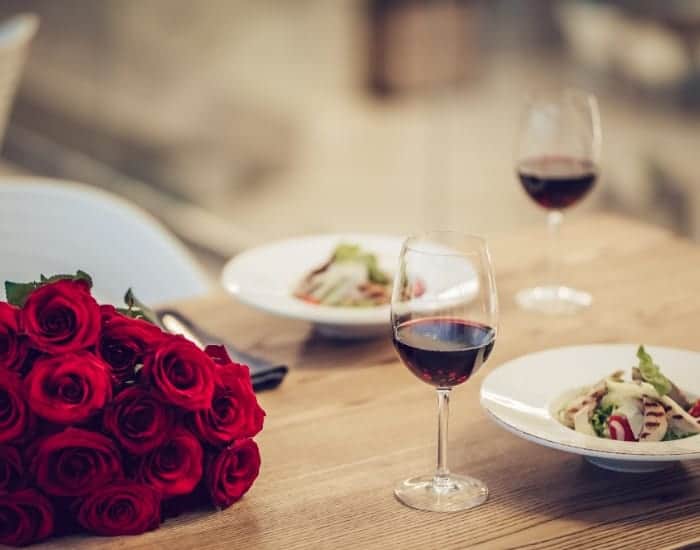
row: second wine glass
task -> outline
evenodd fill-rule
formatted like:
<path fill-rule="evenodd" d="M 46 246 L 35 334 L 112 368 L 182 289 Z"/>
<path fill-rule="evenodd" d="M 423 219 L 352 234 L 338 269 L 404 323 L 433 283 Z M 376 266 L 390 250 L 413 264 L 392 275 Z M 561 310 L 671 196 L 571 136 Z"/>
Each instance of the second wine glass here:
<path fill-rule="evenodd" d="M 535 203 L 548 210 L 548 224 L 550 235 L 550 283 L 518 292 L 516 299 L 521 307 L 551 314 L 571 313 L 591 305 L 592 297 L 589 293 L 563 285 L 559 279 L 559 265 L 560 259 L 557 248 L 561 223 L 563 219 L 562 211 L 577 203 L 591 191 L 598 177 L 601 142 L 600 116 L 595 96 L 580 90 L 567 89 L 559 93 L 535 95 L 524 111 L 516 148 L 516 171 L 522 187 Z"/>
<path fill-rule="evenodd" d="M 434 232 L 407 239 L 403 246 L 392 296 L 391 313 L 394 345 L 404 365 L 419 379 L 437 389 L 438 413 L 437 469 L 435 473 L 409 478 L 397 485 L 394 492 L 398 500 L 413 508 L 441 512 L 462 510 L 479 505 L 487 499 L 488 491 L 484 483 L 472 477 L 451 473 L 447 465 L 448 405 L 452 388 L 467 381 L 489 357 L 495 342 L 498 318 L 498 303 L 495 283 L 489 251 L 483 239 L 454 232 Z"/>

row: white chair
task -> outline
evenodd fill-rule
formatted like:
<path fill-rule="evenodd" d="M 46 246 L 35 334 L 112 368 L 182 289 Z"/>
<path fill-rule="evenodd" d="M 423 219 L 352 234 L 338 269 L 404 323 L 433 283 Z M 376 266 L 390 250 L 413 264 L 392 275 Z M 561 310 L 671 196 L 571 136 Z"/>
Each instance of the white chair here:
<path fill-rule="evenodd" d="M 25 59 L 28 53 L 30 43 L 36 33 L 39 22 L 38 17 L 32 14 L 19 14 L 0 23 L 0 146 L 3 137 L 12 102 L 21 74 Z"/>
<path fill-rule="evenodd" d="M 80 269 L 92 275 L 94 280 L 94 292 L 99 301 L 120 304 L 127 288 L 131 287 L 138 298 L 152 305 L 184 299 L 206 293 L 210 288 L 208 279 L 183 245 L 149 214 L 119 197 L 86 185 L 46 179 L 14 177 L 0 179 L 0 283 L 9 280 L 22 282 L 38 279 L 40 274 L 72 273 Z"/>

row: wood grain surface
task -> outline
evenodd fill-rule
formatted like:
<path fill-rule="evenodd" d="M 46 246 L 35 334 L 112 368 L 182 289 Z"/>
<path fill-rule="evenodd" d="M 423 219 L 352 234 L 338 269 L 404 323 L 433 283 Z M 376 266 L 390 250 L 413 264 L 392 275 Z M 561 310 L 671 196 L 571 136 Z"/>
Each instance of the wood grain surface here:
<path fill-rule="evenodd" d="M 487 482 L 492 493 L 486 504 L 471 511 L 449 514 L 420 513 L 400 505 L 392 496 L 392 484 L 409 475 L 433 471 L 435 450 L 436 408 L 434 392 L 398 363 L 389 338 L 357 343 L 329 341 L 316 336 L 306 324 L 271 317 L 237 304 L 222 294 L 177 306 L 207 328 L 253 352 L 288 363 L 293 369 L 281 388 L 259 395 L 268 415 L 264 431 L 259 437 L 263 459 L 262 474 L 248 496 L 225 512 L 189 514 L 169 520 L 158 531 L 135 537 L 105 539 L 84 536 L 52 541 L 43 548 L 100 549 L 205 549 L 408 548 L 649 549 L 700 547 L 700 462 L 679 464 L 664 472 L 642 475 L 619 474 L 594 468 L 580 457 L 537 446 L 497 428 L 479 408 L 478 393 L 483 376 L 512 357 L 550 347 L 597 342 L 639 342 L 700 350 L 700 249 L 661 230 L 611 216 L 597 214 L 564 224 L 565 281 L 593 292 L 594 307 L 580 315 L 558 319 L 519 311 L 512 300 L 517 289 L 537 282 L 544 267 L 544 229 L 536 228 L 492 241 L 502 310 L 500 332 L 492 358 L 477 376 L 453 392 L 450 432 L 450 464 L 453 470 L 473 475 Z"/>

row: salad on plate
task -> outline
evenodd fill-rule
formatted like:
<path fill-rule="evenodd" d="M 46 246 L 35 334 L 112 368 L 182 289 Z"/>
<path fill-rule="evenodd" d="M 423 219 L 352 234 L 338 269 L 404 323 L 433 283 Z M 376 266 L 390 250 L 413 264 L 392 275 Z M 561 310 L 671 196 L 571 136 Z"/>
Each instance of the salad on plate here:
<path fill-rule="evenodd" d="M 294 296 L 309 303 L 320 305 L 343 307 L 369 307 L 385 305 L 390 302 L 392 280 L 389 274 L 381 269 L 376 255 L 362 249 L 359 245 L 344 243 L 336 247 L 327 261 L 307 274 L 297 285 L 293 292 Z"/>
<path fill-rule="evenodd" d="M 586 435 L 615 440 L 635 442 L 647 442 L 670 441 L 700 434 L 700 399 L 692 400 L 665 375 L 641 345 L 637 351 L 638 365 L 632 368 L 631 380 L 624 380 L 624 371 L 616 371 L 592 386 L 582 389 L 557 412 L 558 420 L 564 425 Z"/>

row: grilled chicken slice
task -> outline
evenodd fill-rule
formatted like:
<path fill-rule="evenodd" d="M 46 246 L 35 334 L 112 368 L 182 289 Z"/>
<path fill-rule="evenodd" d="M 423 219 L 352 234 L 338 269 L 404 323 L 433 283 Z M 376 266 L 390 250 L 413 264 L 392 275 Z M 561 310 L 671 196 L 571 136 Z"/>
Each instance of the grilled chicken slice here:
<path fill-rule="evenodd" d="M 644 415 L 644 424 L 641 432 L 639 436 L 639 440 L 648 442 L 661 441 L 664 437 L 668 428 L 668 424 L 664 407 L 660 402 L 645 395 L 642 400 Z"/>
<path fill-rule="evenodd" d="M 605 380 L 601 380 L 596 384 L 585 394 L 577 397 L 568 403 L 560 415 L 560 420 L 569 427 L 576 429 L 575 416 L 582 410 L 586 410 L 586 421 L 588 422 L 593 412 L 601 399 L 607 391 L 607 386 Z"/>
<path fill-rule="evenodd" d="M 623 382 L 624 380 L 624 371 L 622 370 L 617 370 L 608 376 L 607 380 L 610 380 L 614 382 Z"/>
<path fill-rule="evenodd" d="M 664 396 L 661 401 L 666 408 L 666 415 L 669 426 L 675 433 L 687 434 L 688 433 L 700 433 L 700 418 L 693 417 L 669 396 Z"/>
<path fill-rule="evenodd" d="M 578 412 L 573 415 L 574 428 L 577 432 L 596 437 L 598 437 L 590 421 L 592 414 L 596 406 L 594 401 L 593 404 L 589 404 L 580 409 Z"/>
<path fill-rule="evenodd" d="M 666 395 L 669 397 L 684 409 L 687 409 L 691 407 L 691 404 L 686 395 L 671 381 L 671 391 Z"/>
<path fill-rule="evenodd" d="M 684 409 L 690 408 L 691 404 L 682 390 L 674 383 L 669 378 L 669 382 L 671 383 L 671 390 L 667 395 Z M 632 380 L 642 382 L 643 380 L 640 369 L 637 367 L 632 367 Z"/>

